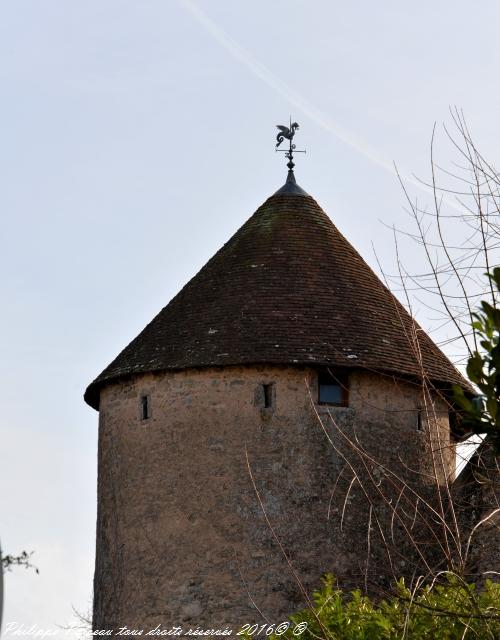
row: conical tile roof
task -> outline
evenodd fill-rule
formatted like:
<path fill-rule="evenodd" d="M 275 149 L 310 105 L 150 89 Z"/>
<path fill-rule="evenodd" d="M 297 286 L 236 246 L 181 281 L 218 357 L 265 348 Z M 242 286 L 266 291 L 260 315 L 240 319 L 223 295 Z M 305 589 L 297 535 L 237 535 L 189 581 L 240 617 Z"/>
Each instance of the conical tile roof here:
<path fill-rule="evenodd" d="M 412 338 L 415 325 L 407 312 L 335 226 L 313 198 L 300 188 L 291 171 L 286 184 L 263 204 L 255 213 L 95 380 L 86 388 L 85 401 L 98 410 L 100 388 L 108 382 L 138 373 L 199 367 L 266 363 L 271 364 L 324 365 L 362 368 L 406 376 L 421 377 L 423 368 L 430 379 L 438 383 L 467 385 L 455 367 L 425 333 L 417 325 L 418 351 Z"/>

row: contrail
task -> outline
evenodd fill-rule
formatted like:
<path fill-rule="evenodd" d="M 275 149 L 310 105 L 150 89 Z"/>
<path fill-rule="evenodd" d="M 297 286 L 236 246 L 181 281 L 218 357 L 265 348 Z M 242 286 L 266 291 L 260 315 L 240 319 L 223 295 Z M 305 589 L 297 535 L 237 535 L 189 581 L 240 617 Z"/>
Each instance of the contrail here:
<path fill-rule="evenodd" d="M 209 34 L 237 60 L 275 91 L 285 98 L 300 111 L 314 122 L 376 165 L 387 171 L 394 176 L 434 196 L 432 188 L 420 182 L 413 176 L 397 170 L 394 163 L 381 156 L 379 152 L 365 141 L 358 138 L 352 132 L 345 129 L 332 120 L 290 87 L 275 76 L 273 72 L 253 57 L 253 55 L 232 38 L 212 20 L 191 0 L 177 0 Z M 443 196 L 440 201 L 463 214 L 463 210 L 456 203 Z"/>
<path fill-rule="evenodd" d="M 281 95 L 311 120 L 362 155 L 374 164 L 394 175 L 415 186 L 429 194 L 433 195 L 432 189 L 419 181 L 411 175 L 397 171 L 394 164 L 381 156 L 377 150 L 351 132 L 339 125 L 324 114 L 276 76 L 271 70 L 254 58 L 252 54 L 232 38 L 201 10 L 196 3 L 191 0 L 177 0 L 209 34 L 236 59 L 240 62 L 272 89 Z M 458 211 L 462 212 L 458 205 L 446 198 L 442 198 L 442 203 L 452 207 Z"/>
<path fill-rule="evenodd" d="M 331 120 L 277 77 L 265 66 L 254 58 L 251 53 L 244 48 L 225 32 L 212 20 L 191 0 L 177 0 L 186 9 L 207 32 L 237 60 L 247 67 L 250 71 L 283 97 L 314 122 L 363 155 L 372 162 L 395 175 L 395 170 L 393 164 L 385 159 L 373 148 L 350 132 Z M 407 178 L 413 182 L 417 182 L 413 179 Z"/>

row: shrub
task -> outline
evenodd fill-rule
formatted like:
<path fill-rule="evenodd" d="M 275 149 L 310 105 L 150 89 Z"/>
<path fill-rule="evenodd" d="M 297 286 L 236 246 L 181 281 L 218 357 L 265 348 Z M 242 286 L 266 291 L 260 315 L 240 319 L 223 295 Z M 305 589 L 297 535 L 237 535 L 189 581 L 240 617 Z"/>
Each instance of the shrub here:
<path fill-rule="evenodd" d="M 356 590 L 346 594 L 336 586 L 334 577 L 330 575 L 324 578 L 323 588 L 313 594 L 313 606 L 290 617 L 292 624 L 286 634 L 273 636 L 274 640 L 280 637 L 289 640 L 328 640 L 398 640 L 407 638 L 411 640 L 462 640 L 472 638 L 483 640 L 500 638 L 500 584 L 487 579 L 482 589 L 466 583 L 456 576 L 446 574 L 442 583 L 423 587 L 413 594 L 406 586 L 402 578 L 397 585 L 395 592 L 383 600 L 376 602 Z M 293 633 L 296 625 L 305 622 L 308 627 L 299 637 Z"/>
<path fill-rule="evenodd" d="M 492 291 L 493 305 L 485 300 L 481 301 L 481 310 L 473 314 L 472 327 L 478 337 L 481 350 L 475 350 L 468 359 L 467 368 L 467 374 L 469 378 L 478 388 L 482 395 L 473 399 L 468 398 L 459 386 L 454 386 L 455 399 L 463 413 L 463 425 L 474 433 L 488 436 L 493 445 L 496 455 L 500 455 L 500 309 L 496 304 L 496 300 L 500 300 L 500 267 L 495 267 L 492 272 L 486 274 L 491 283 Z"/>

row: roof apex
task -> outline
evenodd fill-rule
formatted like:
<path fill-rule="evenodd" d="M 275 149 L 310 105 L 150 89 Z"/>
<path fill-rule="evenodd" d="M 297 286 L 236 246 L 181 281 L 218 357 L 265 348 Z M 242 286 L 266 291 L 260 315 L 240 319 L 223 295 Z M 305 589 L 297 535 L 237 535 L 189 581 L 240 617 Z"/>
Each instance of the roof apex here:
<path fill-rule="evenodd" d="M 297 184 L 293 170 L 289 169 L 286 181 L 284 185 L 280 189 L 274 193 L 274 196 L 281 195 L 298 195 L 309 196 L 309 194 L 305 191 Z"/>

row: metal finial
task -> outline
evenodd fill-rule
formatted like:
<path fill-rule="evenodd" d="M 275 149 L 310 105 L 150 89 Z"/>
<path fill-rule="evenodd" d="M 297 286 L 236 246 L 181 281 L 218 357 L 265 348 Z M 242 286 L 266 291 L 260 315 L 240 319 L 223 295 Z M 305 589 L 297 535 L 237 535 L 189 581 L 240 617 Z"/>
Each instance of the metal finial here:
<path fill-rule="evenodd" d="M 277 142 L 275 148 L 276 151 L 281 151 L 285 152 L 285 156 L 288 160 L 287 167 L 292 172 L 295 165 L 293 161 L 293 153 L 306 153 L 306 150 L 296 150 L 296 145 L 292 142 L 296 131 L 299 129 L 299 125 L 296 121 L 292 123 L 290 116 L 290 123 L 289 127 L 281 125 L 277 125 L 279 132 L 277 135 Z M 287 150 L 278 148 L 285 138 L 289 140 L 289 149 Z"/>

